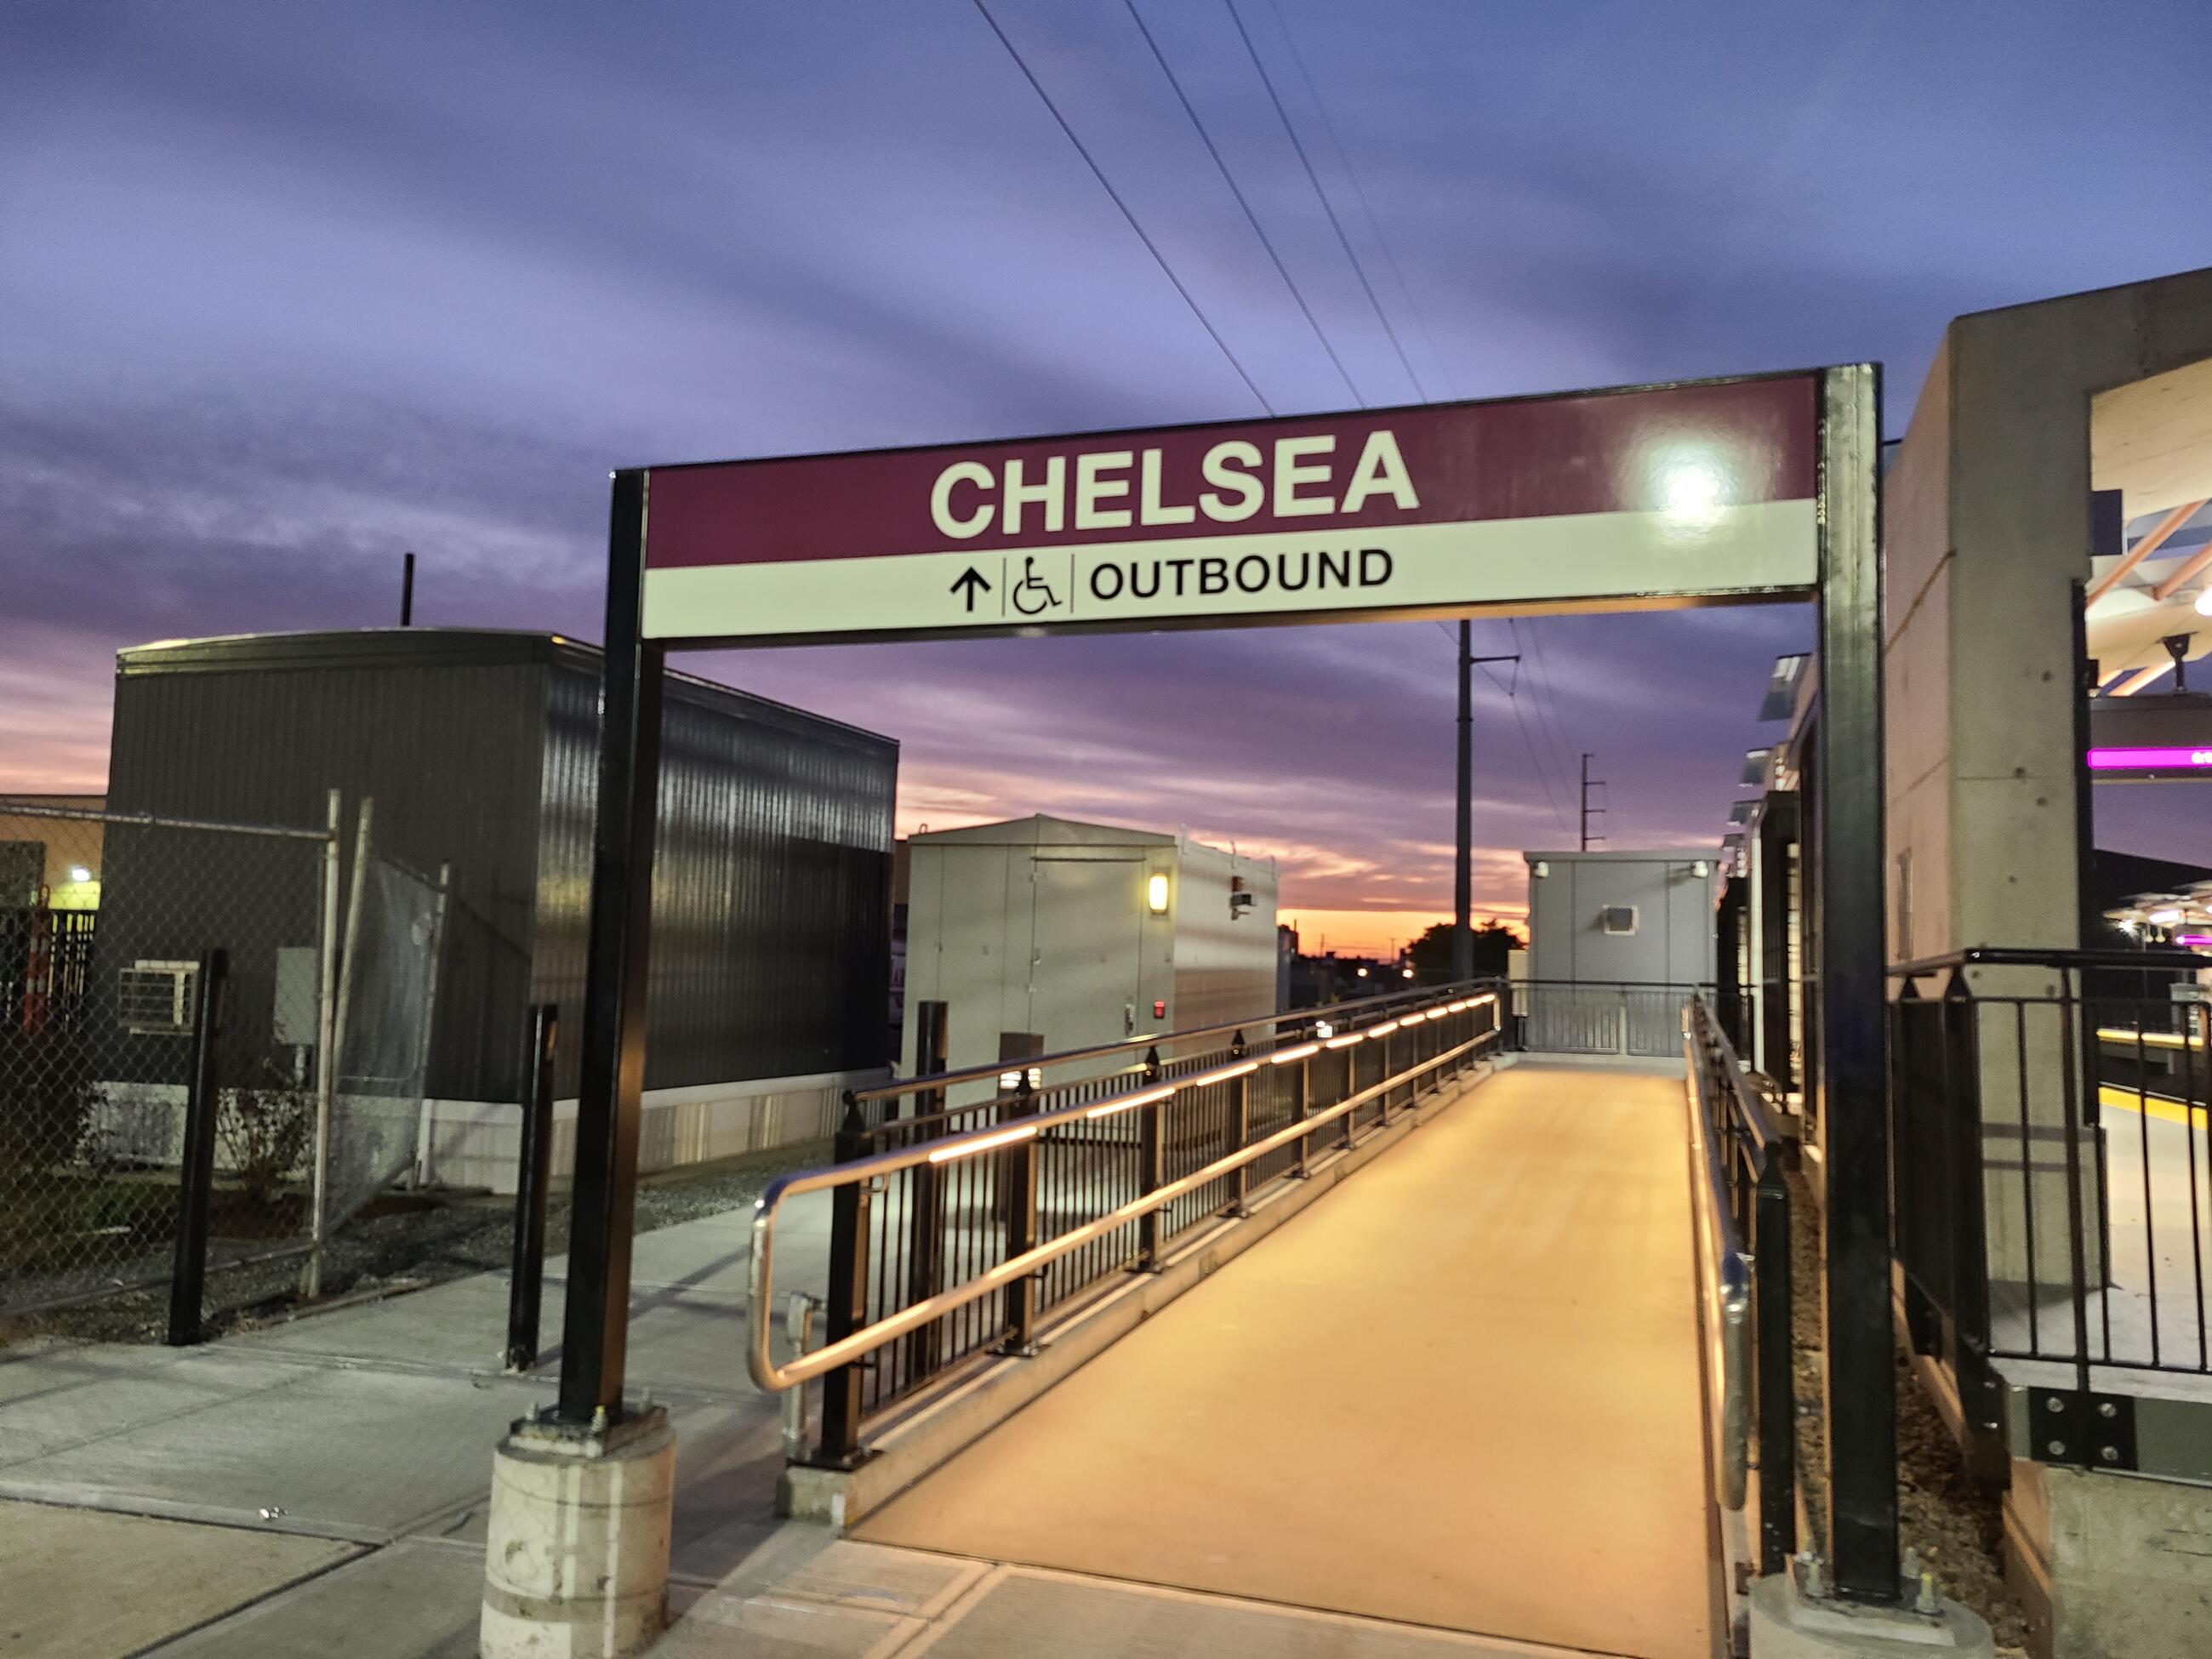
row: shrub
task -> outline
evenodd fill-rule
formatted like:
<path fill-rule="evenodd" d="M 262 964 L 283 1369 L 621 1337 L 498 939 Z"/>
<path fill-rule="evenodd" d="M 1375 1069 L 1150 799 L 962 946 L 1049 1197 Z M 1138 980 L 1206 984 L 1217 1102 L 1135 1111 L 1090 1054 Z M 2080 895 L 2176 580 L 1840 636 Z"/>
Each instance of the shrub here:
<path fill-rule="evenodd" d="M 217 1133 L 227 1163 L 255 1200 L 266 1204 L 276 1202 L 283 1182 L 299 1169 L 310 1144 L 315 1123 L 315 1098 L 313 1091 L 295 1085 L 272 1066 L 266 1066 L 264 1082 L 228 1091 L 217 1119 Z"/>

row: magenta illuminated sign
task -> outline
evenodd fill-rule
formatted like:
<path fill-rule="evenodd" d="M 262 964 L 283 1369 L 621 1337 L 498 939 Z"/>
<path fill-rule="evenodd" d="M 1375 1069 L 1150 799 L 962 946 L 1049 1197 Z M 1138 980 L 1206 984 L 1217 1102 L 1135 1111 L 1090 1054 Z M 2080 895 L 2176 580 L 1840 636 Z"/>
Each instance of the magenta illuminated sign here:
<path fill-rule="evenodd" d="M 2092 747 L 2087 755 L 2087 767 L 2094 771 L 2201 770 L 2212 776 L 2212 747 Z"/>

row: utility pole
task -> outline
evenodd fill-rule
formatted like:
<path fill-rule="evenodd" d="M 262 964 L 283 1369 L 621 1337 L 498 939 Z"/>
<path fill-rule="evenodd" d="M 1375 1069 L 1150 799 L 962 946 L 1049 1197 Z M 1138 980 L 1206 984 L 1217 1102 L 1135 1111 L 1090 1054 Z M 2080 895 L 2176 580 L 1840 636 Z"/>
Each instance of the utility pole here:
<path fill-rule="evenodd" d="M 1452 979 L 1460 983 L 1474 977 L 1474 957 L 1471 918 L 1472 868 L 1472 671 L 1478 663 L 1519 662 L 1518 653 L 1476 657 L 1471 653 L 1471 623 L 1462 618 L 1458 631 L 1458 704 L 1456 826 Z"/>
<path fill-rule="evenodd" d="M 410 627 L 412 623 L 416 564 L 416 553 L 408 550 L 404 556 L 403 575 L 400 614 L 400 626 Z"/>
<path fill-rule="evenodd" d="M 1591 779 L 1589 769 L 1593 754 L 1585 751 L 1581 756 L 1580 843 L 1582 850 L 1589 850 L 1593 838 L 1590 830 L 1590 820 L 1593 816 L 1601 817 L 1607 815 L 1604 806 L 1593 807 L 1590 804 L 1590 792 L 1594 787 L 1601 790 L 1606 787 L 1604 781 Z M 1601 833 L 1596 839 L 1601 841 L 1606 838 Z"/>

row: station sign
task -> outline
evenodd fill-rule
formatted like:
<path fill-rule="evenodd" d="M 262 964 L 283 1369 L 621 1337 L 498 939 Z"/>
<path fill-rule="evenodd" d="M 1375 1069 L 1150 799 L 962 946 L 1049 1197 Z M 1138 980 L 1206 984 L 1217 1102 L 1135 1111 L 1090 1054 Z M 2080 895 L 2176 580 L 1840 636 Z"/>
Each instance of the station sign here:
<path fill-rule="evenodd" d="M 1809 592 L 1818 581 L 1819 374 L 1803 374 L 988 443 L 653 468 L 646 474 L 643 631 L 647 639 L 694 644 L 1210 626 L 1436 614 L 1565 601 L 1661 604 Z"/>

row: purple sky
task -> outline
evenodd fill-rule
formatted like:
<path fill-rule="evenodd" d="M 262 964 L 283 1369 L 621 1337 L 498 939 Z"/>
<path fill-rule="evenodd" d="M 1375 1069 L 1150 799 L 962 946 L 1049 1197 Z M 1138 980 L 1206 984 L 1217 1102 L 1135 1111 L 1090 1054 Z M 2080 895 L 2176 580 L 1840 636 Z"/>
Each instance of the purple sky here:
<path fill-rule="evenodd" d="M 597 633 L 610 465 L 1246 416 L 1255 404 L 965 0 L 840 4 L 191 6 L 13 0 L 0 21 L 0 789 L 100 787 L 113 649 L 155 637 L 391 621 L 401 550 L 421 553 L 422 619 Z M 1271 0 L 1239 4 L 1422 384 L 1410 383 L 1330 229 L 1222 5 L 1150 0 L 1144 12 L 1366 401 L 1479 396 L 1881 357 L 1900 431 L 1943 323 L 1959 312 L 2212 263 L 2203 199 L 2212 14 L 2193 5 L 2082 12 L 2057 3 L 1845 8 L 1280 2 L 1322 103 L 1304 82 Z M 1453 676 L 1445 633 L 1425 625 L 782 652 L 685 665 L 900 738 L 907 827 L 1043 810 L 1194 831 L 1283 856 L 1285 908 L 1347 947 L 1399 938 L 1448 905 Z M 1809 616 L 1797 608 L 1522 623 L 1519 698 L 1486 686 L 1478 709 L 1480 900 L 1517 908 L 1520 848 L 1570 839 L 1576 750 L 1598 751 L 1614 843 L 1710 841 L 1721 825 L 1771 658 L 1808 638 Z M 1285 412 L 1355 402 L 1245 223 L 1121 5 L 994 0 L 999 17 L 1273 404 Z M 2104 841 L 2146 854 L 2205 857 L 2205 787 L 2100 791 Z M 1504 623 L 1481 623 L 1480 649 L 1514 649 Z"/>

